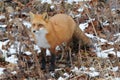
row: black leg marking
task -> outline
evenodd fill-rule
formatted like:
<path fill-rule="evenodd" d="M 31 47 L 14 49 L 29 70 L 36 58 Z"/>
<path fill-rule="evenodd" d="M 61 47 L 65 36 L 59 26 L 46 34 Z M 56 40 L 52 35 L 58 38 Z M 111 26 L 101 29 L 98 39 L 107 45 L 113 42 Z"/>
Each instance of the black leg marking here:
<path fill-rule="evenodd" d="M 46 69 L 46 57 L 45 50 L 41 50 L 43 51 L 39 54 L 41 54 L 41 69 L 44 70 Z"/>
<path fill-rule="evenodd" d="M 50 65 L 50 69 L 49 67 L 50 71 L 54 71 L 55 70 L 55 66 L 56 56 L 55 54 L 51 54 Z"/>

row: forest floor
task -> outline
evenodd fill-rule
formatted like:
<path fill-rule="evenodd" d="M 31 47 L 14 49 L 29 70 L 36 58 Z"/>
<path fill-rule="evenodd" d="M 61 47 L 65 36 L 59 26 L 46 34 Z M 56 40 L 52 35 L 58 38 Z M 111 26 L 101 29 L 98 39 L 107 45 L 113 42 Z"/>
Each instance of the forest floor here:
<path fill-rule="evenodd" d="M 75 2 L 72 2 L 73 0 L 64 1 L 65 0 L 45 0 L 48 1 L 42 0 L 41 2 L 38 0 L 0 0 L 0 80 L 42 80 L 44 79 L 40 79 L 40 75 L 44 75 L 45 76 L 45 80 L 120 80 L 120 1 L 116 0 L 100 0 L 80 1 L 74 0 Z M 57 60 L 56 64 L 56 68 L 54 72 L 45 71 L 39 72 L 39 66 L 41 65 L 36 62 L 40 61 L 38 55 L 41 51 L 39 47 L 34 43 L 30 33 L 30 28 L 31 26 L 29 12 L 38 13 L 40 13 L 47 12 L 49 16 L 52 16 L 59 13 L 64 13 L 71 16 L 76 22 L 79 26 L 82 31 L 91 39 L 93 43 L 95 48 L 89 48 L 89 51 L 86 47 L 82 48 L 84 49 L 80 48 L 80 44 L 76 42 L 72 42 L 76 44 L 74 45 L 70 45 L 73 47 L 70 47 L 69 51 L 65 51 L 65 46 L 62 45 L 58 47 L 58 53 L 62 53 L 62 55 L 57 55 L 59 56 L 57 57 L 62 56 L 61 59 Z M 71 67 L 69 66 L 68 68 L 67 63 L 66 54 L 69 54 L 67 53 L 71 54 L 71 59 L 70 57 L 71 63 Z M 49 63 L 47 63 L 47 66 L 49 66 Z"/>

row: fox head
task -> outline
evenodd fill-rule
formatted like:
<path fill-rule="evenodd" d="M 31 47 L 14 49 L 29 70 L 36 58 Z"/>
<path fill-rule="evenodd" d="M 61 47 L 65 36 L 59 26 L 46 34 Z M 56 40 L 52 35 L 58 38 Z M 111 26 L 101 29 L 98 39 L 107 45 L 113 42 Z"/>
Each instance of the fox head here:
<path fill-rule="evenodd" d="M 31 29 L 32 34 L 33 32 L 33 36 L 35 40 L 35 41 L 39 47 L 46 48 L 50 48 L 50 46 L 46 38 L 46 36 L 48 33 L 48 28 L 47 30 L 46 26 L 48 22 L 48 17 L 47 13 L 41 14 L 36 14 L 30 13 L 30 18 L 32 26 Z"/>
<path fill-rule="evenodd" d="M 31 12 L 30 11 L 30 15 L 31 25 L 32 23 L 31 31 L 34 33 L 36 33 L 42 30 L 43 32 L 46 28 L 46 25 L 48 21 L 48 14 L 47 13 L 39 14 L 34 14 Z"/>

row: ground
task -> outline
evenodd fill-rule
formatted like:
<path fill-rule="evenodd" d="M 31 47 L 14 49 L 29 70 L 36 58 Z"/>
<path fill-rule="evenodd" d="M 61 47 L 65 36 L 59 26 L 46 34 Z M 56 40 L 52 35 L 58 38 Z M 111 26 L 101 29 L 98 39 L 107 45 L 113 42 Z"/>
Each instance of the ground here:
<path fill-rule="evenodd" d="M 76 0 L 42 0 L 41 2 L 38 0 L 0 0 L 0 55 L 0 79 L 3 80 L 27 80 L 25 79 L 32 80 L 36 79 L 38 80 L 40 79 L 40 75 L 44 75 L 46 80 L 120 80 L 120 27 L 119 29 L 120 23 L 120 8 L 119 4 L 120 2 L 117 0 L 114 1 L 110 0 L 90 0 L 86 1 Z M 57 67 L 54 72 L 45 71 L 39 72 L 39 59 L 38 55 L 40 54 L 41 50 L 34 42 L 34 40 L 31 36 L 30 29 L 31 25 L 30 21 L 29 12 L 38 13 L 40 13 L 47 12 L 49 16 L 52 16 L 58 13 L 64 13 L 71 16 L 76 22 L 79 26 L 79 27 L 92 41 L 94 45 L 94 48 L 89 48 L 89 50 L 84 47 L 83 49 L 79 48 L 80 44 L 74 45 L 76 47 L 74 48 L 70 48 L 68 52 L 65 50 L 65 46 L 57 46 L 56 51 L 57 49 L 58 53 L 62 53 L 63 57 L 61 59 L 57 60 L 56 65 Z M 66 58 L 64 55 L 68 53 L 71 53 L 71 61 L 72 66 L 68 67 L 66 63 Z M 78 51 L 74 51 L 76 50 L 75 48 L 78 48 Z M 50 53 L 48 50 L 46 53 Z"/>

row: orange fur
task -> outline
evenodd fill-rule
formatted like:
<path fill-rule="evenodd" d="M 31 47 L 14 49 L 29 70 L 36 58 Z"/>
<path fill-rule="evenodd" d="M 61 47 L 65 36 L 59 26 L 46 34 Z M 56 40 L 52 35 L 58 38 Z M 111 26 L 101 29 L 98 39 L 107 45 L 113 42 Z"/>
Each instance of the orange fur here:
<path fill-rule="evenodd" d="M 54 16 L 50 18 L 47 17 L 49 16 L 45 13 L 46 14 L 35 14 L 31 13 L 30 16 L 31 18 L 32 28 L 30 29 L 34 30 L 38 30 L 42 27 L 46 29 L 48 33 L 45 35 L 47 36 L 45 36 L 50 46 L 50 50 L 53 51 L 55 51 L 56 46 L 62 44 L 63 42 L 67 42 L 66 43 L 70 41 L 70 40 L 73 36 L 74 35 L 78 35 L 76 36 L 83 40 L 83 42 L 88 41 L 85 43 L 89 43 L 90 42 L 89 37 L 88 39 L 85 35 L 78 27 L 76 29 L 76 24 L 74 20 L 69 16 L 65 14 L 57 14 Z M 79 33 L 81 34 L 78 34 Z"/>

